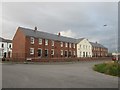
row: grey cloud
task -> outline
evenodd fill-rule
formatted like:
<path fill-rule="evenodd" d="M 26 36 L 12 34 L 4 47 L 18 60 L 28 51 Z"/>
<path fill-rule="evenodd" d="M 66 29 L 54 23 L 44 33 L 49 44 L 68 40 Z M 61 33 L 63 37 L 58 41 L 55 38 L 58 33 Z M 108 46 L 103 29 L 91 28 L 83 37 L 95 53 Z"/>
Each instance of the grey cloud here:
<path fill-rule="evenodd" d="M 109 43 L 110 44 L 115 45 L 116 33 L 118 29 L 117 27 L 118 27 L 117 23 L 118 23 L 117 11 L 118 7 L 117 6 L 118 4 L 114 2 L 101 2 L 103 3 L 98 2 L 94 3 L 96 2 L 73 2 L 62 2 L 58 3 L 52 2 L 46 2 L 32 3 L 25 2 L 21 3 L 3 3 L 2 5 L 3 14 L 2 12 L 3 17 L 2 18 L 4 22 L 3 23 L 3 31 L 4 37 L 12 38 L 14 36 L 16 29 L 18 26 L 22 26 L 26 27 L 33 28 L 37 25 L 38 29 L 52 33 L 56 33 L 62 31 L 70 30 L 76 34 L 75 38 L 85 37 L 89 39 L 94 41 L 98 41 L 110 49 L 110 51 L 114 51 L 115 46 L 113 46 L 114 48 L 109 47 Z M 106 27 L 102 26 L 105 24 L 109 25 Z M 9 31 L 10 33 L 7 32 Z"/>

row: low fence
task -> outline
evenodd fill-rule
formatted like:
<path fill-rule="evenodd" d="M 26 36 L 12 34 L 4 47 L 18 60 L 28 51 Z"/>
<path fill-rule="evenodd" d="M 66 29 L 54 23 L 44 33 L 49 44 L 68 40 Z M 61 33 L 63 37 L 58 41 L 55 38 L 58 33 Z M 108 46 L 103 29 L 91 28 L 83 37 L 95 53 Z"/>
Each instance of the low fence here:
<path fill-rule="evenodd" d="M 6 61 L 19 62 L 65 62 L 78 61 L 87 61 L 100 60 L 112 60 L 111 57 L 94 57 L 84 58 L 80 58 L 74 57 L 76 58 L 32 58 L 31 60 L 27 60 L 24 58 L 6 58 Z"/>

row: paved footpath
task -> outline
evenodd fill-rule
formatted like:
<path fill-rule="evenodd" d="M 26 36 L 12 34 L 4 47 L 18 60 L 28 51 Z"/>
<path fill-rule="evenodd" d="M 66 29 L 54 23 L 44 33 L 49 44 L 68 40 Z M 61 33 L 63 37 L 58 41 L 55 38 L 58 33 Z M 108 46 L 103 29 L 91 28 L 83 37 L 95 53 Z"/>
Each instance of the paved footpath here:
<path fill-rule="evenodd" d="M 2 67 L 2 74 L 3 78 L 2 82 L 3 88 L 117 88 L 118 86 L 118 79 L 117 77 L 103 74 L 97 72 L 92 70 L 92 68 L 94 65 L 95 64 L 105 62 L 103 61 L 91 61 L 85 62 L 87 61 L 83 61 L 81 62 L 74 63 L 70 63 L 50 64 L 3 64 Z"/>

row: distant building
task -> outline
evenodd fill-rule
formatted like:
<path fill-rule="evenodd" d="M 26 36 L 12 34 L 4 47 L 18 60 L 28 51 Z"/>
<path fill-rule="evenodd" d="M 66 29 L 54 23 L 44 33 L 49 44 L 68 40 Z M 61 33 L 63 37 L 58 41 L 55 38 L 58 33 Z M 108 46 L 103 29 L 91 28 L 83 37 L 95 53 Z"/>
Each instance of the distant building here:
<path fill-rule="evenodd" d="M 5 39 L 0 37 L 0 58 L 4 58 L 2 57 L 8 58 L 12 57 L 12 40 Z"/>
<path fill-rule="evenodd" d="M 97 43 L 90 42 L 92 46 L 92 57 L 106 57 L 108 54 L 108 49 L 102 45 L 96 42 Z"/>
<path fill-rule="evenodd" d="M 13 39 L 13 58 L 18 58 L 22 59 L 29 60 L 36 58 L 68 58 L 77 57 L 77 46 L 76 39 L 72 38 L 66 37 L 61 36 L 60 33 L 57 35 L 44 32 L 40 31 L 38 31 L 36 27 L 33 31 L 33 29 L 23 28 L 24 27 L 19 27 L 17 30 L 15 35 Z"/>
<path fill-rule="evenodd" d="M 92 57 L 92 46 L 89 42 L 88 39 L 82 38 L 78 39 L 77 40 L 77 57 Z"/>

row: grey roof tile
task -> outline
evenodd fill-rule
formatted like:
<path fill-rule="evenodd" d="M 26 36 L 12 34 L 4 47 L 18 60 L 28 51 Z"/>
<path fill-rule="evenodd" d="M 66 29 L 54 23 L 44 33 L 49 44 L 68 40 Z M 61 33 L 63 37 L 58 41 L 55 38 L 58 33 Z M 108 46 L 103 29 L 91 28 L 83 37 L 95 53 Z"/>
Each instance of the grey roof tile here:
<path fill-rule="evenodd" d="M 90 42 L 93 47 L 96 47 L 107 48 L 102 45 L 98 43 Z"/>
<path fill-rule="evenodd" d="M 1 36 L 0 38 L 0 42 L 3 42 L 12 43 L 12 40 L 2 38 Z"/>
<path fill-rule="evenodd" d="M 48 39 L 61 41 L 65 42 L 76 43 L 76 39 L 68 37 L 60 36 L 53 34 L 52 34 L 45 32 L 39 31 L 35 31 L 32 29 L 25 28 L 21 27 L 17 28 L 22 31 L 23 31 L 23 32 L 26 36 L 30 36 L 38 38 L 43 38 Z"/>

